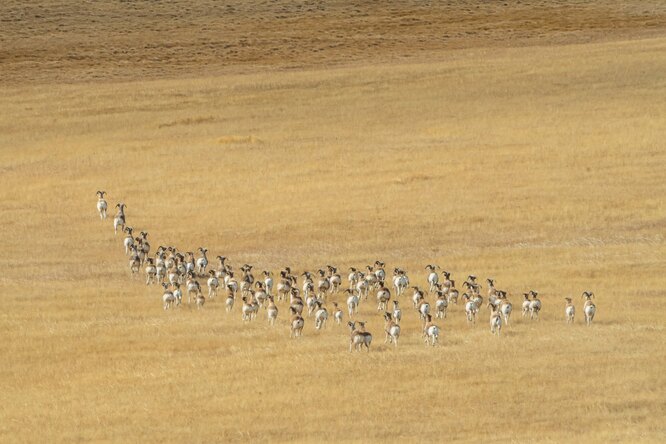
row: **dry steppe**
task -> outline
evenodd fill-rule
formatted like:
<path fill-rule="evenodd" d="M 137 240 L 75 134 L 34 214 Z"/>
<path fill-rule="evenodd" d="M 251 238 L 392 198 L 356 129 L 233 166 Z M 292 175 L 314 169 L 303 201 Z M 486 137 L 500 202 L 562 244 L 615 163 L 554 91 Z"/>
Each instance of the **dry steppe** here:
<path fill-rule="evenodd" d="M 0 313 L 0 442 L 334 442 L 663 442 L 666 438 L 666 336 L 664 332 L 666 248 L 666 6 L 656 1 L 399 2 L 373 6 L 373 2 L 86 2 L 9 0 L 0 4 L 0 293 L 4 305 Z M 97 189 L 107 190 L 109 203 L 126 202 L 129 225 L 149 231 L 152 245 L 173 244 L 186 251 L 206 246 L 212 256 L 224 253 L 236 267 L 251 262 L 258 269 L 314 270 L 327 264 L 361 267 L 378 259 L 407 270 L 413 283 L 425 286 L 425 264 L 438 263 L 460 283 L 469 273 L 495 278 L 517 307 L 522 291 L 539 290 L 544 306 L 539 323 L 515 317 L 499 339 L 489 334 L 485 310 L 477 327 L 467 326 L 461 305 L 451 308 L 437 348 L 423 346 L 417 317 L 406 298 L 400 347 L 383 345 L 382 322 L 372 303 L 362 304 L 360 317 L 376 337 L 370 353 L 348 353 L 348 330 L 331 324 L 319 333 L 308 319 L 302 339 L 290 341 L 284 304 L 276 327 L 268 327 L 263 311 L 255 323 L 242 324 L 238 308 L 227 316 L 221 300 L 209 301 L 200 312 L 187 306 L 165 313 L 158 289 L 130 276 L 119 235 L 114 237 L 111 221 L 100 221 L 95 209 Z M 580 292 L 595 291 L 598 313 L 592 328 L 582 324 Z M 564 324 L 564 298 L 568 295 L 577 302 L 578 318 L 573 326 Z"/>

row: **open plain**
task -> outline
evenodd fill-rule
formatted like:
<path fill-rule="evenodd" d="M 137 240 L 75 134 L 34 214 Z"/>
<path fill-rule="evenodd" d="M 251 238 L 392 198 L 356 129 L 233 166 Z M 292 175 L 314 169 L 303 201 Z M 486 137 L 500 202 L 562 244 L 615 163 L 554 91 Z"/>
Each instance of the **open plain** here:
<path fill-rule="evenodd" d="M 387 2 L 386 8 L 355 2 L 94 2 L 79 10 L 67 1 L 8 2 L 0 5 L 0 249 L 0 336 L 0 442 L 98 441 L 133 442 L 299 441 L 606 442 L 664 442 L 666 438 L 666 273 L 666 7 L 660 2 L 443 2 L 427 7 L 418 2 Z M 467 325 L 461 305 L 451 307 L 437 347 L 424 346 L 418 316 L 405 296 L 400 346 L 383 345 L 383 321 L 371 299 L 361 305 L 360 318 L 375 337 L 369 353 L 350 353 L 348 328 L 330 323 L 320 332 L 309 317 L 301 339 L 290 339 L 284 302 L 276 326 L 269 327 L 263 309 L 255 322 L 242 323 L 238 305 L 227 315 L 222 296 L 199 310 L 187 305 L 163 311 L 160 288 L 130 275 L 120 236 L 96 214 L 96 190 L 107 190 L 110 207 L 125 201 L 128 225 L 149 232 L 152 246 L 172 244 L 185 251 L 207 246 L 210 258 L 224 253 L 236 268 L 246 262 L 276 273 L 287 265 L 300 272 L 334 264 L 342 271 L 379 261 L 406 269 L 413 284 L 426 287 L 425 264 L 440 264 L 460 283 L 471 273 L 496 279 L 514 305 L 513 321 L 498 338 L 490 335 L 485 306 L 475 327 Z M 538 289 L 544 306 L 538 323 L 520 317 L 521 293 Z M 595 291 L 598 312 L 592 327 L 583 326 L 581 292 Z M 575 325 L 564 323 L 564 300 L 571 295 L 578 310 Z"/>

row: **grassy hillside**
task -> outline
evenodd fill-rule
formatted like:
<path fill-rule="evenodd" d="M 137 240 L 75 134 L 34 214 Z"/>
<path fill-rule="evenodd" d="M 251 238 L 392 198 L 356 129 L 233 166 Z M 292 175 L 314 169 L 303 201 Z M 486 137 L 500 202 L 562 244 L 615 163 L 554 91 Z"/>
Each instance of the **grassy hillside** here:
<path fill-rule="evenodd" d="M 223 2 L 208 0 L 115 0 L 88 2 L 65 0 L 4 0 L 0 5 L 0 62 L 3 74 L 0 83 L 35 83 L 113 80 L 134 80 L 209 75 L 239 71 L 252 72 L 274 69 L 295 69 L 409 60 L 429 61 L 437 58 L 440 51 L 449 49 L 576 43 L 605 40 L 622 40 L 650 36 L 662 36 L 666 27 L 666 4 L 660 0 L 557 0 L 486 1 L 466 0 L 427 2 L 416 0 L 394 0 L 379 2 L 339 0 L 320 1 L 306 0 L 227 0 Z"/>
<path fill-rule="evenodd" d="M 666 38 L 626 41 L 448 51 L 429 62 L 263 72 L 165 80 L 74 84 L 12 84 L 0 93 L 0 226 L 0 291 L 5 305 L 0 315 L 0 393 L 0 441 L 269 441 L 662 442 L 664 437 L 666 343 L 664 339 L 666 141 Z M 268 327 L 263 310 L 256 322 L 243 325 L 238 308 L 227 316 L 221 300 L 209 301 L 201 312 L 187 306 L 164 313 L 158 289 L 130 276 L 119 236 L 114 237 L 110 221 L 100 222 L 95 210 L 97 189 L 107 189 L 111 205 L 124 200 L 130 225 L 150 232 L 152 246 L 171 243 L 186 251 L 207 246 L 211 257 L 224 253 L 236 267 L 248 261 L 260 269 L 364 266 L 378 259 L 407 270 L 414 284 L 425 286 L 425 264 L 438 262 L 460 282 L 470 273 L 494 277 L 517 307 L 521 291 L 539 289 L 544 306 L 540 323 L 515 318 L 499 339 L 489 334 L 485 309 L 476 328 L 466 325 L 461 305 L 451 308 L 438 348 L 423 346 L 417 316 L 404 298 L 403 334 L 398 350 L 383 344 L 383 322 L 371 302 L 360 308 L 375 341 L 369 354 L 348 353 L 348 330 L 332 325 L 317 333 L 310 318 L 301 340 L 290 340 L 284 304 L 276 327 Z M 599 311 L 591 329 L 582 326 L 581 291 L 594 290 Z M 574 326 L 564 324 L 564 297 L 572 295 L 579 315 Z"/>

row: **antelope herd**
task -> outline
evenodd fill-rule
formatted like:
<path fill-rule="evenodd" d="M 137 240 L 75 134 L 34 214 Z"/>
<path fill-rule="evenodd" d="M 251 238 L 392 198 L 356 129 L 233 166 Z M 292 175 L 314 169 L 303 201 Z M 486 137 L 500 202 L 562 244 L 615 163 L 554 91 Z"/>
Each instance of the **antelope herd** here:
<path fill-rule="evenodd" d="M 241 318 L 244 322 L 253 322 L 263 308 L 269 325 L 275 325 L 280 309 L 275 302 L 288 302 L 290 337 L 301 337 L 305 324 L 304 312 L 308 318 L 313 317 L 315 330 L 325 329 L 329 316 L 326 300 L 342 293 L 346 302 L 350 333 L 350 350 L 370 349 L 372 334 L 366 330 L 365 323 L 356 319 L 359 308 L 374 293 L 377 303 L 377 310 L 384 318 L 385 343 L 397 346 L 401 332 L 402 311 L 399 300 L 410 289 L 413 308 L 421 321 L 421 336 L 426 345 L 436 346 L 442 329 L 432 319 L 441 320 L 446 319 L 449 308 L 458 304 L 459 295 L 464 303 L 464 312 L 469 325 L 475 325 L 484 301 L 481 294 L 482 286 L 475 275 L 469 275 L 462 285 L 465 290 L 461 297 L 450 272 L 430 263 L 425 267 L 427 291 L 411 285 L 406 269 L 393 268 L 390 289 L 386 284 L 387 275 L 385 263 L 378 260 L 362 269 L 350 267 L 347 277 L 347 288 L 343 289 L 342 277 L 336 266 L 328 265 L 314 272 L 304 271 L 299 275 L 286 266 L 275 280 L 271 270 L 262 270 L 260 279 L 255 278 L 250 264 L 244 264 L 236 272 L 225 256 L 216 255 L 217 265 L 209 269 L 208 250 L 201 246 L 196 252 L 179 250 L 173 246 L 159 246 L 151 258 L 147 232 L 142 231 L 135 237 L 133 228 L 126 223 L 126 204 L 119 202 L 113 221 L 114 233 L 125 233 L 123 244 L 131 275 L 139 275 L 143 266 L 146 285 L 162 286 L 162 302 L 164 310 L 174 309 L 183 303 L 182 284 L 187 294 L 187 302 L 202 310 L 207 300 L 216 300 L 219 290 L 224 292 L 226 313 L 231 313 L 238 298 L 242 301 Z M 500 336 L 503 325 L 509 327 L 513 307 L 505 291 L 496 288 L 494 279 L 487 278 L 487 307 L 490 313 L 489 324 L 491 333 Z M 523 294 L 522 317 L 538 322 L 542 304 L 535 290 Z M 585 324 L 590 327 L 596 313 L 593 293 L 585 290 L 582 294 Z M 97 191 L 97 210 L 101 219 L 106 220 L 108 206 L 104 191 Z M 575 307 L 570 297 L 565 297 L 564 319 L 567 324 L 574 322 Z M 344 311 L 332 300 L 334 325 L 342 325 Z M 199 279 L 206 282 L 207 296 L 203 294 Z M 389 302 L 394 305 L 389 312 Z"/>

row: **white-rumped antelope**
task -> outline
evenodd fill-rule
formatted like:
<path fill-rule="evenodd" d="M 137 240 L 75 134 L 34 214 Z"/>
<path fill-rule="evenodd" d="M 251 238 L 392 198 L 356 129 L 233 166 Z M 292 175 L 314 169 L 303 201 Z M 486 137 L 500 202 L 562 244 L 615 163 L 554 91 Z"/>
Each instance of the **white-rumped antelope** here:
<path fill-rule="evenodd" d="M 107 218 L 107 211 L 108 205 L 103 196 L 107 193 L 104 191 L 97 191 L 97 195 L 98 199 L 96 207 L 101 219 L 103 220 Z"/>
<path fill-rule="evenodd" d="M 349 349 L 351 353 L 355 349 L 359 352 L 364 345 L 369 353 L 369 348 L 372 341 L 372 337 L 371 333 L 365 331 L 365 322 L 358 322 L 360 328 L 356 329 L 356 322 L 349 321 L 348 325 L 350 329 L 350 347 Z"/>
<path fill-rule="evenodd" d="M 123 233 L 125 226 L 125 215 L 124 211 L 127 206 L 123 203 L 119 203 L 115 206 L 118 208 L 118 211 L 114 217 L 114 222 L 113 220 L 114 228 L 114 234 L 117 234 L 119 227 Z"/>
<path fill-rule="evenodd" d="M 585 318 L 586 325 L 589 326 L 591 325 L 593 320 L 596 313 L 596 305 L 592 301 L 594 294 L 591 292 L 584 291 L 582 296 L 585 300 L 583 310 Z"/>
<path fill-rule="evenodd" d="M 385 311 L 384 315 L 385 323 L 385 335 L 386 333 L 385 343 L 393 343 L 395 347 L 397 347 L 401 329 L 399 324 L 393 319 L 391 313 Z"/>
<path fill-rule="evenodd" d="M 565 308 L 565 319 L 567 324 L 572 323 L 574 322 L 575 314 L 575 307 L 573 303 L 572 304 L 572 299 L 568 297 L 565 298 L 566 303 Z"/>
<path fill-rule="evenodd" d="M 303 317 L 296 311 L 291 306 L 290 309 L 291 316 L 290 323 L 290 337 L 298 337 L 302 336 L 303 327 L 305 325 Z"/>
<path fill-rule="evenodd" d="M 333 316 L 335 321 L 338 325 L 340 325 L 343 319 L 343 313 L 342 309 L 340 309 L 337 302 L 333 302 L 334 310 Z"/>

